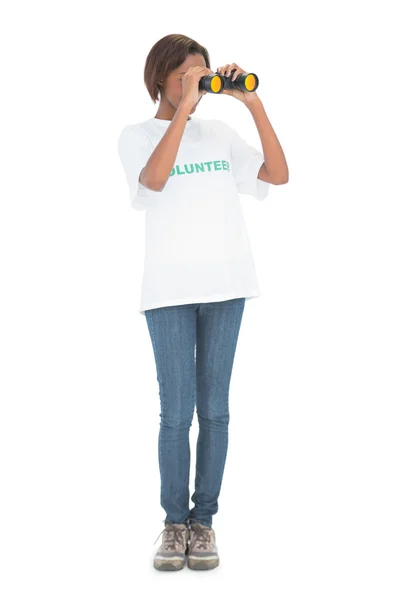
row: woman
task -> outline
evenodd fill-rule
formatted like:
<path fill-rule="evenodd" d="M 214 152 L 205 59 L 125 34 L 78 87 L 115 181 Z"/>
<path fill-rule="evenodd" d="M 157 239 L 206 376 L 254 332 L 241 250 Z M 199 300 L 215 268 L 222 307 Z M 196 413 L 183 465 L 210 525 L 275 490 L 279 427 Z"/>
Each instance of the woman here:
<path fill-rule="evenodd" d="M 218 502 L 227 452 L 229 415 L 228 397 L 232 368 L 245 301 L 260 296 L 254 265 L 238 193 L 248 194 L 262 201 L 267 196 L 270 184 L 282 184 L 288 182 L 288 169 L 283 152 L 257 93 L 231 89 L 222 91 L 240 101 L 251 112 L 260 135 L 263 153 L 248 144 L 229 126 L 219 119 L 206 120 L 192 117 L 206 92 L 198 90 L 200 78 L 211 73 L 209 55 L 205 48 L 186 36 L 175 34 L 164 37 L 153 46 L 146 60 L 144 75 L 145 84 L 154 103 L 161 97 L 156 117 L 123 128 L 118 141 L 118 149 L 129 186 L 132 207 L 146 211 L 146 244 L 140 312 L 145 315 L 154 352 L 161 405 L 159 440 L 159 463 L 161 479 L 161 504 L 166 513 L 163 541 L 154 558 L 156 569 L 173 570 L 184 568 L 186 553 L 188 567 L 195 569 L 211 569 L 219 564 L 215 533 L 212 527 L 212 516 L 218 512 Z M 190 461 L 189 432 L 196 405 L 199 424 L 197 445 L 194 507 L 189 511 L 189 479 Z M 245 71 L 234 63 L 217 68 L 217 73 L 234 78 Z"/>

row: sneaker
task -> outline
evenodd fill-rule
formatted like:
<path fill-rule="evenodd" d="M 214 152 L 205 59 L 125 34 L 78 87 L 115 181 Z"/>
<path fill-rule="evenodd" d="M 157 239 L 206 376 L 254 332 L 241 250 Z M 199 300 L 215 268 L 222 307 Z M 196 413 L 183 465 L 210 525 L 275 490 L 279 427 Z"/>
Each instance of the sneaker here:
<path fill-rule="evenodd" d="M 218 550 L 216 544 L 216 538 L 215 531 L 211 528 L 196 522 L 190 523 L 189 534 L 187 564 L 188 568 L 199 570 L 202 569 L 211 569 L 217 567 L 219 564 Z"/>
<path fill-rule="evenodd" d="M 188 541 L 189 531 L 186 524 L 181 524 L 167 523 L 165 529 L 160 533 L 163 533 L 162 543 L 155 555 L 153 564 L 156 569 L 163 570 L 179 570 L 184 567 L 186 554 L 188 550 Z"/>

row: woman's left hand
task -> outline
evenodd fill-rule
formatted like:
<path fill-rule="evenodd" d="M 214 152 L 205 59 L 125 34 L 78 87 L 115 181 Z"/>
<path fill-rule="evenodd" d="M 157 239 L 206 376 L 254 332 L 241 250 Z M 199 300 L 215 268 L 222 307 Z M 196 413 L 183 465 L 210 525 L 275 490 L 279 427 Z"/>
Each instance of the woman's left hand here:
<path fill-rule="evenodd" d="M 238 88 L 231 89 L 223 89 L 222 94 L 226 94 L 232 96 L 246 104 L 248 104 L 259 97 L 255 91 L 251 92 L 245 92 Z M 239 67 L 236 63 L 231 63 L 221 67 L 217 67 L 216 73 L 222 75 L 229 76 L 233 69 L 236 69 L 232 76 L 231 79 L 233 82 L 239 74 L 247 72 Z"/>

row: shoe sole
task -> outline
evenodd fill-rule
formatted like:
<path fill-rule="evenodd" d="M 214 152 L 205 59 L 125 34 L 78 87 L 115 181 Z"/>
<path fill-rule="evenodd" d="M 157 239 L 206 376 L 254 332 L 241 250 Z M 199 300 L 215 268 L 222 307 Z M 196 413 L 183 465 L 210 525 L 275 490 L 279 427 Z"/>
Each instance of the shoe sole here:
<path fill-rule="evenodd" d="M 166 571 L 175 571 L 183 569 L 185 565 L 185 561 L 188 553 L 188 548 L 186 548 L 184 558 L 177 558 L 173 559 L 165 558 L 154 558 L 153 565 L 156 569 Z"/>
<path fill-rule="evenodd" d="M 182 569 L 184 567 L 185 563 L 184 559 L 180 558 L 172 559 L 165 558 L 165 559 L 154 558 L 153 565 L 156 569 L 166 571 L 174 571 Z"/>
<path fill-rule="evenodd" d="M 184 565 L 184 562 L 175 562 L 164 561 L 160 562 L 154 562 L 154 566 L 157 570 L 168 571 L 175 571 L 183 569 Z"/>
<path fill-rule="evenodd" d="M 216 568 L 219 564 L 219 558 L 205 559 L 192 559 L 188 556 L 187 567 L 193 570 L 206 570 Z"/>

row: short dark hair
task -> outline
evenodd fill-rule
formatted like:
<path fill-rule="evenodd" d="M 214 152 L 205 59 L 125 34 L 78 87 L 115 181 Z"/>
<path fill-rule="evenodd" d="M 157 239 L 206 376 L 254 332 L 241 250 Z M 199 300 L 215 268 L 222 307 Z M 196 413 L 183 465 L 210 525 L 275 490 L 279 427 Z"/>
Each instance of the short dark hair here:
<path fill-rule="evenodd" d="M 210 59 L 207 49 L 192 39 L 184 35 L 178 34 L 170 34 L 160 39 L 151 49 L 146 59 L 144 71 L 144 81 L 151 98 L 155 104 L 161 93 L 161 89 L 159 85 L 160 80 L 165 80 L 168 74 L 180 66 L 186 59 L 189 54 L 203 54 L 207 68 L 210 68 Z"/>

